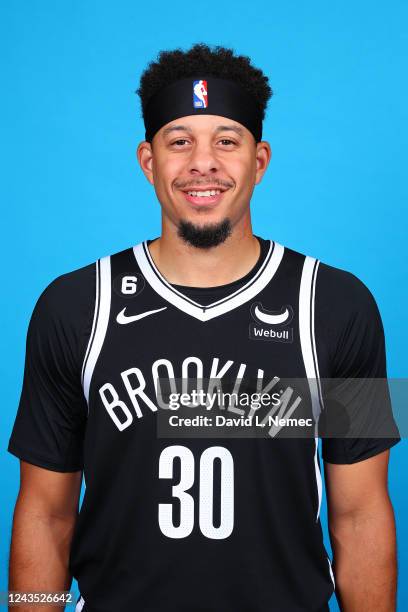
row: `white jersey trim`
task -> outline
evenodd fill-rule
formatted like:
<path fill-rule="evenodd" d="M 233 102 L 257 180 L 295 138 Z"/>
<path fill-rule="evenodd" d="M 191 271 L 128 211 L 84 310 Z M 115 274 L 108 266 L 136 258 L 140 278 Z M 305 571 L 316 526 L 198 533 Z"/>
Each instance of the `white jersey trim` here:
<path fill-rule="evenodd" d="M 318 421 L 322 406 L 322 399 L 321 386 L 316 349 L 315 334 L 315 297 L 316 277 L 319 264 L 319 260 L 306 255 L 303 267 L 301 278 L 299 297 L 299 329 L 301 349 L 311 396 L 312 409 L 315 425 L 315 448 L 314 459 L 316 482 L 318 497 L 318 503 L 316 523 L 319 519 L 322 497 L 322 479 L 318 461 Z"/>
<path fill-rule="evenodd" d="M 322 406 L 321 386 L 319 372 L 316 349 L 314 321 L 315 319 L 315 290 L 317 270 L 320 262 L 312 257 L 307 256 L 304 263 L 301 280 L 299 296 L 299 327 L 301 348 L 307 377 L 309 381 L 309 385 L 311 389 L 313 415 L 316 423 L 320 414 Z"/>
<path fill-rule="evenodd" d="M 85 370 L 89 355 L 90 350 L 92 345 L 95 333 L 97 319 L 98 319 L 99 300 L 100 284 L 100 280 L 99 259 L 95 264 L 96 284 L 94 313 L 92 327 L 91 332 L 86 351 L 82 367 L 81 374 L 81 382 L 83 386 L 84 376 Z"/>
<path fill-rule="evenodd" d="M 336 585 L 334 576 L 332 568 L 332 565 L 330 560 L 328 556 L 327 558 L 329 566 L 329 570 L 331 579 L 333 584 L 334 590 L 336 587 Z"/>
<path fill-rule="evenodd" d="M 262 265 L 256 274 L 245 285 L 229 295 L 217 301 L 205 306 L 198 303 L 184 295 L 173 287 L 162 275 L 153 263 L 146 241 L 137 245 L 133 248 L 135 257 L 142 273 L 155 292 L 180 310 L 204 322 L 226 313 L 240 306 L 255 297 L 270 281 L 276 272 L 281 262 L 285 248 L 278 243 L 270 241 L 269 251 Z"/>
<path fill-rule="evenodd" d="M 96 293 L 94 317 L 91 335 L 89 341 L 83 366 L 82 384 L 86 400 L 89 404 L 89 391 L 93 372 L 105 338 L 109 320 L 111 301 L 111 270 L 110 257 L 108 256 L 101 259 L 96 262 L 97 274 Z"/>
<path fill-rule="evenodd" d="M 85 602 L 82 596 L 80 596 L 80 598 L 77 603 L 76 605 L 75 612 L 81 612 L 84 606 Z"/>

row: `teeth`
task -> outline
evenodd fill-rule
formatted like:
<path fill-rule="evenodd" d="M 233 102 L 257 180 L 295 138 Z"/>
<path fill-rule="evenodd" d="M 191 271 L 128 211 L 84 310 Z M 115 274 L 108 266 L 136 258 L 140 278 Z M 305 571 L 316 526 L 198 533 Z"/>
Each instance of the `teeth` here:
<path fill-rule="evenodd" d="M 208 190 L 204 191 L 188 191 L 188 195 L 195 197 L 207 197 L 214 196 L 220 194 L 221 190 Z"/>

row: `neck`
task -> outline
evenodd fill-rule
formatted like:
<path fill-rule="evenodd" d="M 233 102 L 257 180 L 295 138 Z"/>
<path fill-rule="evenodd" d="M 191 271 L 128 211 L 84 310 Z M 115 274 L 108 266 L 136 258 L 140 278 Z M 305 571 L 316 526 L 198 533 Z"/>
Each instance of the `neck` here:
<path fill-rule="evenodd" d="M 150 253 L 156 266 L 169 283 L 187 286 L 209 287 L 227 284 L 239 279 L 249 272 L 255 265 L 260 255 L 260 249 L 259 242 L 253 234 L 250 222 L 244 226 L 234 228 L 230 236 L 220 245 L 206 249 L 201 249 L 190 245 L 179 237 L 176 230 L 163 227 L 162 236 L 149 245 Z"/>

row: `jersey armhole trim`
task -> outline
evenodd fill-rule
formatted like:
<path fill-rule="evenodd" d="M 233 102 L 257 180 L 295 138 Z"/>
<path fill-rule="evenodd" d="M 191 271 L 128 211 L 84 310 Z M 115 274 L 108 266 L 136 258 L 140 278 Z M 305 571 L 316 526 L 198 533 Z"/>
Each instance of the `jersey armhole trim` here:
<path fill-rule="evenodd" d="M 82 370 L 82 384 L 86 400 L 89 407 L 89 393 L 92 375 L 104 341 L 109 321 L 111 300 L 111 273 L 110 256 L 99 259 L 96 263 L 96 280 L 95 303 L 94 315 L 91 333 L 84 359 Z"/>
<path fill-rule="evenodd" d="M 95 302 L 93 318 L 91 333 L 89 338 L 88 343 L 83 362 L 81 373 L 81 383 L 83 387 L 84 382 L 84 378 L 85 370 L 89 355 L 90 351 L 94 338 L 97 320 L 98 319 L 99 303 L 100 279 L 100 270 L 99 259 L 95 264 L 96 281 L 95 296 Z"/>
<path fill-rule="evenodd" d="M 306 256 L 303 266 L 301 277 L 299 295 L 299 332 L 301 349 L 306 375 L 311 397 L 312 409 L 315 425 L 315 443 L 314 462 L 318 502 L 317 505 L 316 522 L 318 521 L 320 512 L 322 497 L 322 479 L 318 459 L 318 420 L 323 406 L 322 402 L 321 383 L 320 379 L 316 349 L 315 332 L 315 300 L 316 278 L 320 261 L 312 257 Z"/>
<path fill-rule="evenodd" d="M 299 329 L 301 348 L 306 374 L 311 392 L 313 412 L 316 422 L 323 407 L 323 401 L 317 354 L 315 332 L 315 298 L 317 271 L 320 263 L 317 259 L 307 256 L 304 263 L 301 278 L 299 296 Z"/>

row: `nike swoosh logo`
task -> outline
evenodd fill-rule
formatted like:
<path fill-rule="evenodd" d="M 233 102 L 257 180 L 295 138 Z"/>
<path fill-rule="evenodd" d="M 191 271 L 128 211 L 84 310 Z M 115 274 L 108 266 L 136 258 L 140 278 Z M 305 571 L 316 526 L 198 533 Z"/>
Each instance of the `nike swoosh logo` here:
<path fill-rule="evenodd" d="M 259 320 L 267 324 L 276 325 L 281 324 L 288 320 L 290 314 L 288 308 L 281 314 L 269 314 L 263 313 L 257 305 L 254 310 L 254 313 Z"/>
<path fill-rule="evenodd" d="M 126 307 L 120 312 L 119 312 L 116 318 L 117 323 L 122 324 L 126 324 L 134 322 L 139 320 L 145 317 L 162 311 L 168 308 L 164 307 L 154 310 L 148 311 L 135 315 L 126 316 L 125 313 Z"/>

